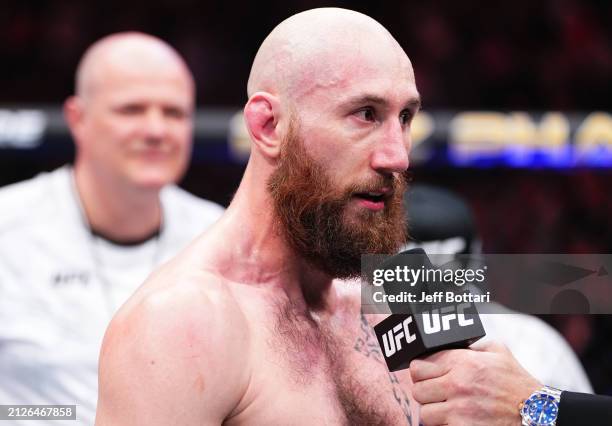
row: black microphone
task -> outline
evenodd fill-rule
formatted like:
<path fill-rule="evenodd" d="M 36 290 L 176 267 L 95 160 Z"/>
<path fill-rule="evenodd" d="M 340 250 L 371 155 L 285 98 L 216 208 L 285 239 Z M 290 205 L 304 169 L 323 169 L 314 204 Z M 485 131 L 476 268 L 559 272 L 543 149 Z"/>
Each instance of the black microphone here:
<path fill-rule="evenodd" d="M 386 279 L 382 285 L 387 296 L 394 296 L 397 301 L 408 287 L 413 296 L 411 300 L 387 302 L 392 314 L 373 328 L 390 372 L 408 368 L 410 362 L 415 358 L 446 349 L 466 348 L 486 334 L 474 303 L 469 301 L 457 303 L 453 300 L 448 302 L 442 297 L 446 290 L 455 293 L 459 288 L 452 283 L 440 282 L 438 274 L 423 249 L 418 248 L 395 255 L 378 267 L 379 275 L 387 278 L 400 276 L 410 281 L 401 283 Z"/>

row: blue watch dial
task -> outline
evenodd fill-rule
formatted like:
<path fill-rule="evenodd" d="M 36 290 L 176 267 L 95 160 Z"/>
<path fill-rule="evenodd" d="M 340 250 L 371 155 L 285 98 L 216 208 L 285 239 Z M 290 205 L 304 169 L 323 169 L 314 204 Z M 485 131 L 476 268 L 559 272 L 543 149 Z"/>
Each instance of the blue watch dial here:
<path fill-rule="evenodd" d="M 556 421 L 558 414 L 558 406 L 557 402 L 553 396 L 543 393 L 538 393 L 527 400 L 523 408 L 523 414 L 527 416 L 531 425 L 536 426 L 552 425 Z"/>

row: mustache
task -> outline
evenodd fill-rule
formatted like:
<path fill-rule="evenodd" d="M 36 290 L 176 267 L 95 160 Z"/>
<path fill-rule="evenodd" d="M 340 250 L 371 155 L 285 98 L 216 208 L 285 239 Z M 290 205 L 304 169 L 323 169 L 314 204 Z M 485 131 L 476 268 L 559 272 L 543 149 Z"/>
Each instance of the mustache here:
<path fill-rule="evenodd" d="M 378 175 L 363 181 L 354 183 L 348 186 L 343 192 L 345 198 L 349 198 L 358 193 L 379 192 L 384 189 L 386 197 L 390 197 L 398 193 L 402 193 L 407 185 L 409 179 L 406 173 L 401 174 L 383 175 Z"/>

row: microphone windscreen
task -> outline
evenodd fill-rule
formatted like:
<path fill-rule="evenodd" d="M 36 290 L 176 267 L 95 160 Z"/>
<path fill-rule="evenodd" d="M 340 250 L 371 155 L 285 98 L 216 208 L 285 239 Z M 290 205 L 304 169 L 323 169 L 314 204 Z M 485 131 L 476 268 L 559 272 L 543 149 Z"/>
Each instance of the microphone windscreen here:
<path fill-rule="evenodd" d="M 411 249 L 394 256 L 381 264 L 380 268 L 393 270 L 399 274 L 408 270 L 421 270 L 420 275 L 412 274 L 411 291 L 416 296 L 414 301 L 404 301 L 400 303 L 388 302 L 389 308 L 392 314 L 373 328 L 375 332 L 385 360 L 390 371 L 394 371 L 407 368 L 413 359 L 439 351 L 454 348 L 465 348 L 486 335 L 474 302 L 445 302 L 443 290 L 431 291 L 431 287 L 441 289 L 440 284 L 426 279 L 424 271 L 435 269 L 425 252 L 421 249 Z M 397 283 L 385 282 L 383 286 L 387 295 L 398 294 L 407 287 Z"/>

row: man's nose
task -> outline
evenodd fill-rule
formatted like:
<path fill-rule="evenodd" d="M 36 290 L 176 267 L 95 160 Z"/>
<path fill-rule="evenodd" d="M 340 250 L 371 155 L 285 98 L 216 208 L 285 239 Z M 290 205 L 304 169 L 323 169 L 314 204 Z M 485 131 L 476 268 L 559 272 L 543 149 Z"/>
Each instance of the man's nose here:
<path fill-rule="evenodd" d="M 377 145 L 371 158 L 371 164 L 372 168 L 382 173 L 400 173 L 405 171 L 409 165 L 409 161 L 410 137 L 409 130 L 404 128 L 399 122 L 390 122 L 385 126 L 382 140 L 377 141 Z"/>
<path fill-rule="evenodd" d="M 145 135 L 147 140 L 158 141 L 162 139 L 166 136 L 167 128 L 166 118 L 164 117 L 163 113 L 160 109 L 152 108 L 147 111 L 144 129 Z"/>

